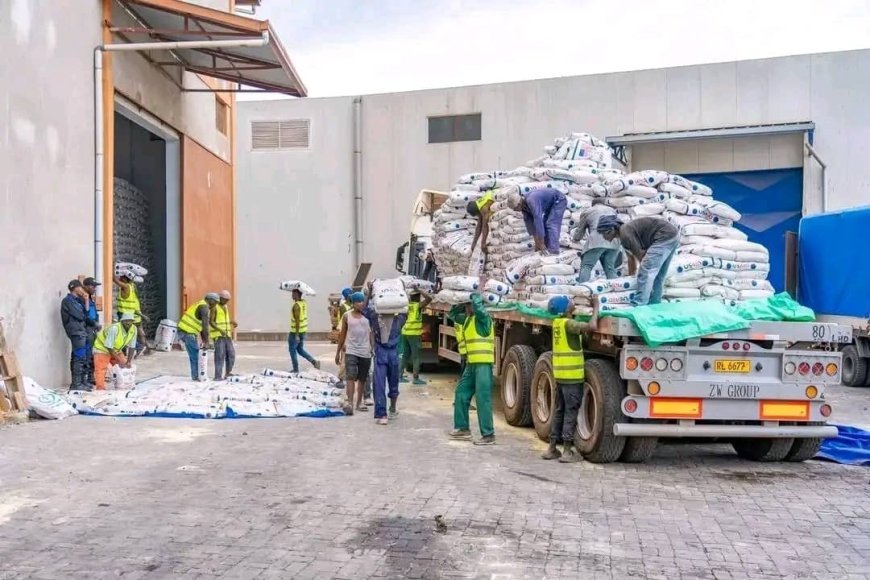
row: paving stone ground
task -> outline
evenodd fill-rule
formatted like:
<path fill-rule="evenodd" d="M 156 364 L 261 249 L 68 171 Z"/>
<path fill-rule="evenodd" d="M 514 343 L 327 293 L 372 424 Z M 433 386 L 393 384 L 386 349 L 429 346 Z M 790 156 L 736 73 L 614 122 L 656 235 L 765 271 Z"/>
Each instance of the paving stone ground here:
<path fill-rule="evenodd" d="M 651 462 L 641 465 L 560 465 L 537 459 L 543 447 L 532 432 L 497 423 L 498 445 L 484 448 L 446 440 L 451 421 L 450 375 L 438 375 L 427 387 L 404 387 L 398 420 L 386 427 L 376 426 L 369 415 L 328 419 L 192 420 L 77 417 L 59 422 L 37 422 L 0 429 L 0 578 L 493 578 L 815 578 L 870 578 L 870 470 L 819 462 L 800 464 L 757 464 L 738 459 L 727 445 L 663 445 Z M 238 369 L 243 372 L 288 365 L 282 345 L 241 343 Z M 162 373 L 184 374 L 186 359 L 180 352 L 144 359 L 139 378 Z M 837 391 L 854 408 L 867 407 L 870 391 Z M 333 346 L 311 346 L 324 362 L 331 359 Z M 438 533 L 433 516 L 441 514 L 447 523 L 446 533 Z"/>

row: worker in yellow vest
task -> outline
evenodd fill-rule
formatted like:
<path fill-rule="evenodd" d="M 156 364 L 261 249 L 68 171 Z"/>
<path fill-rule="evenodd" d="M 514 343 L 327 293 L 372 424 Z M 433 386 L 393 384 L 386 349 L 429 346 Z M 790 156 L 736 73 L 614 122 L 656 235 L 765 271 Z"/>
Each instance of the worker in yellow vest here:
<path fill-rule="evenodd" d="M 462 324 L 454 324 L 454 330 L 457 343 L 457 349 L 460 356 L 460 375 L 464 372 L 467 362 L 467 348 L 464 337 L 463 326 Z"/>
<path fill-rule="evenodd" d="M 133 358 L 136 345 L 137 329 L 134 323 L 134 313 L 126 312 L 121 315 L 120 321 L 105 327 L 98 332 L 94 340 L 93 350 L 95 375 L 95 386 L 97 390 L 105 389 L 106 372 L 111 365 L 115 364 L 129 368 Z"/>
<path fill-rule="evenodd" d="M 312 364 L 316 369 L 320 369 L 320 362 L 317 360 L 304 349 L 304 341 L 308 328 L 308 305 L 299 289 L 292 290 L 293 303 L 291 308 L 290 325 L 290 331 L 288 335 L 288 345 L 290 353 L 292 366 L 292 372 L 297 373 L 299 372 L 298 356 L 301 356 Z"/>
<path fill-rule="evenodd" d="M 400 383 L 408 383 L 405 373 L 410 358 L 413 375 L 413 384 L 422 385 L 427 384 L 419 378 L 421 359 L 423 324 L 422 315 L 424 310 L 431 303 L 432 298 L 429 294 L 419 291 L 412 291 L 409 295 L 409 303 L 407 320 L 401 330 L 400 364 Z"/>
<path fill-rule="evenodd" d="M 467 213 L 473 217 L 477 218 L 477 224 L 471 248 L 473 254 L 479 240 L 482 248 L 485 252 L 489 229 L 489 219 L 492 212 L 492 206 L 495 201 L 494 196 L 492 191 L 487 191 L 478 199 L 467 204 Z"/>
<path fill-rule="evenodd" d="M 117 300 L 117 304 L 118 320 L 125 313 L 132 313 L 134 316 L 134 322 L 137 327 L 138 336 L 137 349 L 140 352 L 144 350 L 148 350 L 147 341 L 142 325 L 142 321 L 150 322 L 150 319 L 141 312 L 141 305 L 133 273 L 127 273 L 121 276 L 117 276 L 113 277 L 113 281 L 119 288 L 119 292 Z"/>
<path fill-rule="evenodd" d="M 178 335 L 179 339 L 185 347 L 189 358 L 191 377 L 196 382 L 199 378 L 199 354 L 200 348 L 209 349 L 210 343 L 210 330 L 211 310 L 218 304 L 220 297 L 215 293 L 208 293 L 199 301 L 187 308 L 178 324 Z"/>
<path fill-rule="evenodd" d="M 214 360 L 214 381 L 222 380 L 232 374 L 235 360 L 235 352 L 233 340 L 233 333 L 238 324 L 231 319 L 228 304 L 231 298 L 231 293 L 227 290 L 222 290 L 219 294 L 219 302 L 210 311 L 210 338 L 215 347 Z M 226 368 L 226 374 L 223 373 Z"/>
<path fill-rule="evenodd" d="M 478 419 L 481 436 L 479 440 L 474 441 L 474 445 L 491 445 L 495 443 L 492 407 L 493 367 L 495 359 L 495 327 L 492 319 L 486 310 L 483 300 L 478 293 L 471 295 L 471 303 L 456 307 L 450 312 L 451 317 L 463 326 L 462 334 L 466 347 L 467 363 L 457 385 L 454 398 L 454 428 L 450 433 L 451 439 L 470 441 L 472 437 L 469 422 L 469 411 L 472 397 L 476 398 Z"/>
<path fill-rule="evenodd" d="M 548 460 L 558 459 L 561 463 L 573 463 L 581 460 L 581 455 L 575 450 L 574 441 L 577 425 L 577 418 L 582 405 L 585 376 L 585 360 L 582 345 L 582 333 L 597 330 L 599 305 L 597 297 L 593 297 L 593 313 L 589 322 L 581 322 L 573 319 L 574 305 L 572 300 L 565 296 L 554 296 L 549 300 L 548 309 L 550 314 L 556 316 L 552 323 L 552 360 L 553 376 L 556 382 L 555 405 L 548 450 L 541 458 Z M 563 446 L 561 453 L 557 447 L 560 442 Z"/>

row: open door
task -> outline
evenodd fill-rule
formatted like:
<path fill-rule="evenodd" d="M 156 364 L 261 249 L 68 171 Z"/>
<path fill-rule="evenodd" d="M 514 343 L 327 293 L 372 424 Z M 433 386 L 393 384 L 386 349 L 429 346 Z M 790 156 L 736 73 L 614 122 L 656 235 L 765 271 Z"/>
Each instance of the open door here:
<path fill-rule="evenodd" d="M 217 292 L 227 288 L 235 297 L 234 262 L 235 251 L 232 188 L 232 169 L 230 165 L 186 136 L 183 140 L 182 197 L 182 303 L 184 309 L 200 299 L 208 292 Z"/>

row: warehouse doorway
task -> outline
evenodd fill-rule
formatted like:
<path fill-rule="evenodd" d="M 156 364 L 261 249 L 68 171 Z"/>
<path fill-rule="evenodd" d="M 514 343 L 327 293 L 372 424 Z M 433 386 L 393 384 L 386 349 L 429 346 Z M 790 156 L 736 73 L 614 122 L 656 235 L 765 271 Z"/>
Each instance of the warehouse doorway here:
<path fill-rule="evenodd" d="M 741 220 L 734 225 L 748 235 L 750 241 L 764 245 L 770 252 L 770 272 L 768 279 L 777 291 L 783 291 L 785 287 L 786 260 L 785 255 L 786 246 L 785 235 L 787 231 L 798 231 L 803 205 L 803 168 L 789 168 L 783 169 L 685 175 L 691 179 L 713 188 L 715 199 L 727 203 L 742 214 Z"/>
<path fill-rule="evenodd" d="M 150 319 L 142 324 L 147 336 L 153 336 L 159 321 L 165 318 L 177 320 L 180 314 L 181 287 L 180 260 L 180 145 L 178 135 L 170 128 L 129 101 L 120 97 L 116 101 L 114 125 L 113 241 L 114 247 L 114 262 L 131 262 L 143 266 L 150 273 L 137 285 L 143 313 Z"/>

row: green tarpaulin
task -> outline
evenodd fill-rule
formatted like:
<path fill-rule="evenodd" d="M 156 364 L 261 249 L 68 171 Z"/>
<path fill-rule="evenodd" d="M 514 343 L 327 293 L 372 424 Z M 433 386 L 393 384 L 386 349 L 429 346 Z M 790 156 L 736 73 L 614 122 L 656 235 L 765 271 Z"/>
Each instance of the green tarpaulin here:
<path fill-rule="evenodd" d="M 666 343 L 673 343 L 713 334 L 748 328 L 752 320 L 805 322 L 816 320 L 813 311 L 798 304 L 786 293 L 781 293 L 770 298 L 750 300 L 733 307 L 716 300 L 707 300 L 660 304 L 633 308 L 622 311 L 602 313 L 602 316 L 609 316 L 627 318 L 635 324 L 647 344 L 657 346 Z"/>

